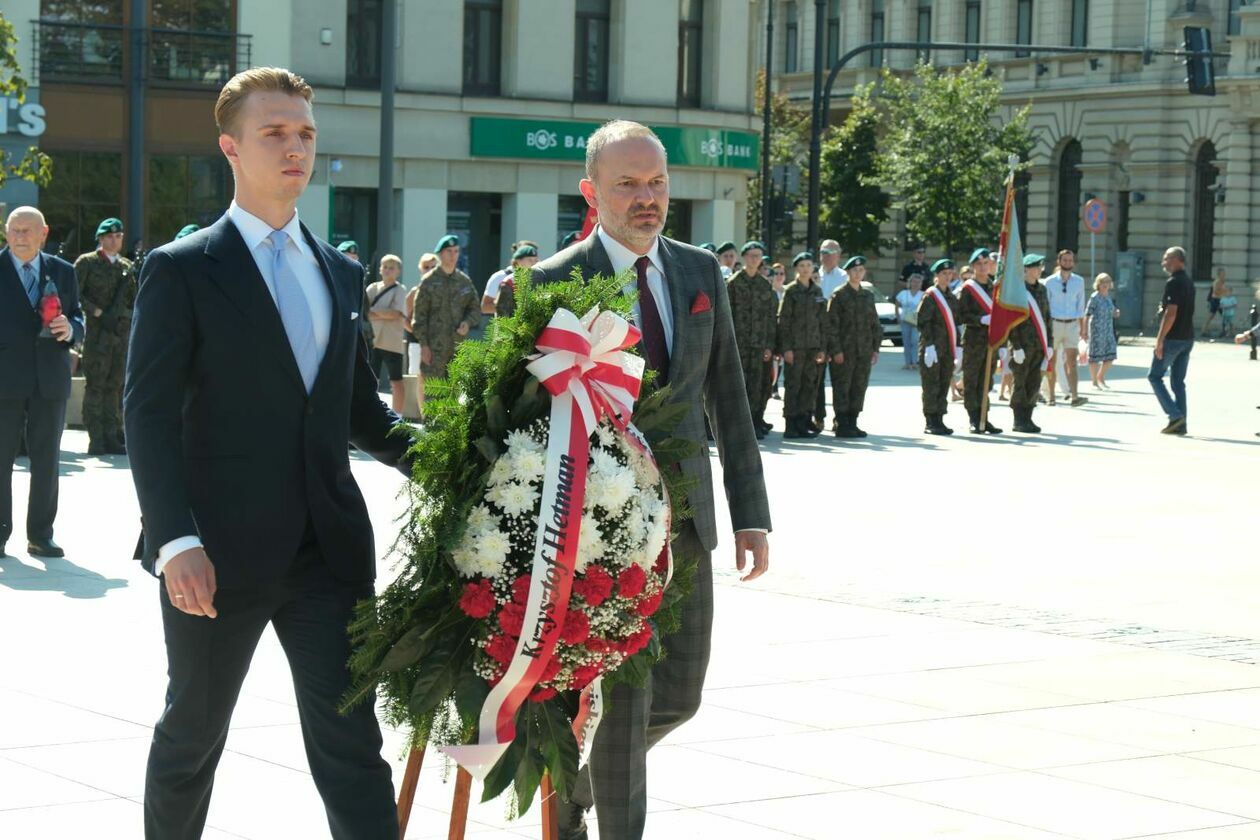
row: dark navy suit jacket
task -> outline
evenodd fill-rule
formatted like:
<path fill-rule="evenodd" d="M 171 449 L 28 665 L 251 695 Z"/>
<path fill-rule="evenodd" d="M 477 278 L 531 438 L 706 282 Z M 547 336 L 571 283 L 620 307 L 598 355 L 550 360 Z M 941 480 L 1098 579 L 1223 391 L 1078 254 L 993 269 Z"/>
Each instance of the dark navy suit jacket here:
<path fill-rule="evenodd" d="M 85 326 L 79 302 L 77 279 L 72 265 L 61 258 L 45 253 L 40 254 L 40 289 L 51 279 L 57 288 L 63 311 L 72 326 L 73 336 L 70 342 L 38 337 L 42 327 L 39 315 L 31 304 L 7 246 L 0 251 L 0 399 L 23 399 L 33 397 L 65 400 L 69 398 L 71 386 L 70 347 L 83 342 Z"/>

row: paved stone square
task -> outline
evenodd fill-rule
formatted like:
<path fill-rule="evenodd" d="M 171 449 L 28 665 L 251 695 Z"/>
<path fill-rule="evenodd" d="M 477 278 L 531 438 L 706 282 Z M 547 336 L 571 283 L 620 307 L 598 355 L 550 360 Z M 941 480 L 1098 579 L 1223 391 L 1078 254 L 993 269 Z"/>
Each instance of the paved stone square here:
<path fill-rule="evenodd" d="M 729 536 L 719 548 L 714 658 L 702 713 L 651 754 L 649 838 L 1002 839 L 1163 837 L 1199 840 L 1260 839 L 1260 576 L 1253 544 L 1260 368 L 1240 347 L 1199 344 L 1190 362 L 1190 438 L 1168 438 L 1144 377 L 1150 346 L 1123 346 L 1110 393 L 1083 387 L 1089 405 L 1038 410 L 1045 436 L 967 436 L 960 403 L 950 406 L 954 438 L 923 438 L 917 374 L 900 370 L 900 351 L 885 347 L 861 423 L 873 436 L 861 442 L 767 440 L 765 464 L 775 522 L 771 574 L 752 585 L 737 582 Z M 58 533 L 68 559 L 48 562 L 25 556 L 20 526 L 0 564 L 0 839 L 138 838 L 147 740 L 162 703 L 165 665 L 156 584 L 131 559 L 139 516 L 125 458 L 88 458 L 83 432 L 66 436 Z M 263 840 L 329 837 L 307 768 L 287 665 L 270 632 L 257 652 L 219 771 L 206 837 Z M 434 760 L 424 771 L 408 838 L 444 838 L 453 778 Z M 378 542 L 384 552 L 397 529 L 399 477 L 364 459 L 353 466 L 373 510 Z M 468 838 L 539 838 L 538 809 L 509 824 L 498 801 L 473 808 Z M 15 522 L 23 523 L 26 473 L 14 475 Z M 387 733 L 387 754 L 402 777 L 401 733 Z M 1009 428 L 1011 412 L 998 402 L 993 420 Z"/>

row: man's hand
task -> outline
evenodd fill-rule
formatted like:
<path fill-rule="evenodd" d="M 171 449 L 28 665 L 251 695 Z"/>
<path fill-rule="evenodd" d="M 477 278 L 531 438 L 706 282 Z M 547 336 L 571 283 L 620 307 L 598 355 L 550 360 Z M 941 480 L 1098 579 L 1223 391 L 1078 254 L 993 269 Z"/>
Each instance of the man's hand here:
<path fill-rule="evenodd" d="M 1026 357 L 1025 351 L 1021 348 L 1018 348 L 1013 351 L 1012 358 L 1014 363 L 1020 365 L 1024 364 Z"/>
<path fill-rule="evenodd" d="M 844 352 L 839 352 L 832 357 L 833 362 L 838 365 L 844 365 Z"/>
<path fill-rule="evenodd" d="M 424 365 L 430 365 L 432 362 L 432 351 L 430 347 L 426 346 L 421 346 L 421 360 Z"/>
<path fill-rule="evenodd" d="M 794 352 L 790 350 L 784 352 L 782 357 L 785 363 L 789 365 L 794 364 Z"/>
<path fill-rule="evenodd" d="M 772 360 L 772 352 L 769 348 L 763 351 L 763 362 L 768 362 Z"/>
<path fill-rule="evenodd" d="M 980 324 L 988 327 L 991 323 L 991 315 L 985 315 L 980 318 Z"/>
<path fill-rule="evenodd" d="M 50 331 L 55 338 L 61 341 L 69 341 L 73 333 L 71 325 L 64 314 L 52 320 L 49 324 Z"/>
<path fill-rule="evenodd" d="M 93 312 L 92 311 L 93 316 L 98 318 L 103 314 L 103 310 L 98 307 L 94 307 Z"/>
<path fill-rule="evenodd" d="M 1244 332 L 1236 335 L 1234 340 L 1236 344 L 1242 344 L 1246 342 L 1250 334 L 1249 332 Z"/>
<path fill-rule="evenodd" d="M 874 366 L 878 364 L 880 354 L 878 350 L 872 353 L 871 361 L 871 365 Z"/>
<path fill-rule="evenodd" d="M 461 337 L 465 336 L 469 333 L 470 327 L 467 322 L 461 322 L 456 329 L 456 333 Z"/>
<path fill-rule="evenodd" d="M 1164 342 L 1161 338 L 1156 344 L 1154 350 L 1155 359 L 1162 360 L 1164 355 Z"/>
<path fill-rule="evenodd" d="M 167 563 L 162 574 L 171 603 L 179 610 L 193 616 L 217 617 L 217 612 L 212 602 L 217 588 L 214 567 L 202 547 L 182 551 Z"/>
<path fill-rule="evenodd" d="M 749 572 L 741 577 L 741 581 L 747 582 L 761 576 L 768 570 L 769 552 L 767 535 L 759 531 L 740 531 L 735 533 L 736 567 L 738 571 L 743 572 L 746 566 L 747 555 L 751 554 L 753 561 L 753 567 Z"/>
<path fill-rule="evenodd" d="M 929 345 L 924 349 L 923 359 L 924 365 L 930 369 L 938 362 L 938 355 L 934 345 Z"/>

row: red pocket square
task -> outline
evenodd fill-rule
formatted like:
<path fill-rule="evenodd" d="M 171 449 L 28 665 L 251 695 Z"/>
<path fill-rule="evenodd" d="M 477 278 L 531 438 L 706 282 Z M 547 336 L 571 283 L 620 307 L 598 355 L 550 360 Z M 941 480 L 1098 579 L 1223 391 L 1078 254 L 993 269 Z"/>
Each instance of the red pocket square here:
<path fill-rule="evenodd" d="M 693 315 L 711 310 L 711 302 L 707 294 L 702 291 L 695 296 L 689 312 Z"/>

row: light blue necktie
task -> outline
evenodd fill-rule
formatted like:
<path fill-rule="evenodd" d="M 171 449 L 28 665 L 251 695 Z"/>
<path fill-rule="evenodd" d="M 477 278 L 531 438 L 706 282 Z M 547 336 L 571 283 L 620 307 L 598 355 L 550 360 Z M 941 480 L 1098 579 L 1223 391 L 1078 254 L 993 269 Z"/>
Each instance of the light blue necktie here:
<path fill-rule="evenodd" d="M 33 307 L 37 305 L 39 300 L 39 287 L 36 274 L 33 265 L 29 262 L 23 264 L 23 282 L 28 297 Z"/>
<path fill-rule="evenodd" d="M 319 360 L 311 311 L 298 279 L 287 259 L 286 248 L 290 236 L 283 230 L 277 230 L 269 235 L 274 251 L 274 259 L 272 276 L 276 302 L 293 354 L 308 394 L 312 389 L 319 369 Z"/>

